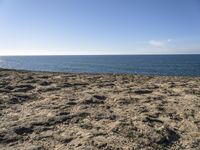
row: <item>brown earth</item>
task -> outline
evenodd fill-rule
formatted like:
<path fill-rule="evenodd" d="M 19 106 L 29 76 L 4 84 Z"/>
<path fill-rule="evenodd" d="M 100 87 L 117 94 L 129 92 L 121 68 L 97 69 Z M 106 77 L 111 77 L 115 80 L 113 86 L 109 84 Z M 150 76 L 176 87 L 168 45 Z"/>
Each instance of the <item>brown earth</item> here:
<path fill-rule="evenodd" d="M 61 73 L 35 72 L 8 70 L 0 69 L 0 149 L 25 149 L 30 150 L 57 149 L 61 150 L 68 149 L 81 149 L 94 150 L 99 149 L 110 150 L 115 149 L 119 150 L 124 149 L 149 149 L 200 149 L 200 77 L 158 77 L 135 75 L 95 74 L 79 74 Z"/>

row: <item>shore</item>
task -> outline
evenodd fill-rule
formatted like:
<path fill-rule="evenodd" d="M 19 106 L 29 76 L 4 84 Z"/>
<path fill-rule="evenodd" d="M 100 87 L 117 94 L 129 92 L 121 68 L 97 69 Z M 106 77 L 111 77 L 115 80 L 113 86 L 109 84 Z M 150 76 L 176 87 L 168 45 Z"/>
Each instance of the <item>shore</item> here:
<path fill-rule="evenodd" d="M 200 149 L 200 77 L 171 77 L 112 74 L 84 74 L 62 73 L 40 72 L 23 71 L 0 69 L 0 149 L 27 149 L 32 150 L 55 149 L 63 150 L 64 149 L 85 149 L 89 150 L 102 149 L 110 150 L 115 149 L 149 149 Z"/>

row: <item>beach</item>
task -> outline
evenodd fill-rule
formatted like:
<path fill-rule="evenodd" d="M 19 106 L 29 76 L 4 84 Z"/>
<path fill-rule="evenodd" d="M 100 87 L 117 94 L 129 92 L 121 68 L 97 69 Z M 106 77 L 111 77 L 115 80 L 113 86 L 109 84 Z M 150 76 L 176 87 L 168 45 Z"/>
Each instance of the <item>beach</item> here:
<path fill-rule="evenodd" d="M 66 149 L 83 149 L 92 150 L 101 149 L 110 150 L 115 149 L 119 150 L 124 149 L 142 149 L 146 150 L 161 149 L 200 149 L 200 77 L 153 76 L 120 74 L 70 73 L 40 72 L 0 69 L 0 149 L 38 150 L 53 149 L 61 150 Z"/>

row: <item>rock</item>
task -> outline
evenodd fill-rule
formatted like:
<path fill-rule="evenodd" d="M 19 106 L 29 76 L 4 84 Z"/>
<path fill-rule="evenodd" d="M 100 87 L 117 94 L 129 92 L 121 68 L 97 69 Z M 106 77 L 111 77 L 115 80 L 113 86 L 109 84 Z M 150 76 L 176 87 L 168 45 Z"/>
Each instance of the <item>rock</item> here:
<path fill-rule="evenodd" d="M 88 83 L 84 83 L 79 82 L 71 84 L 74 86 L 80 86 L 85 87 L 89 84 Z"/>
<path fill-rule="evenodd" d="M 64 111 L 66 112 L 61 112 L 57 115 L 59 116 L 60 114 L 61 116 L 64 115 L 69 115 L 71 113 L 69 112 Z"/>
<path fill-rule="evenodd" d="M 65 88 L 73 87 L 73 84 L 69 83 L 62 83 L 60 86 L 60 87 Z"/>
<path fill-rule="evenodd" d="M 14 129 L 14 132 L 19 135 L 29 134 L 33 132 L 33 129 L 30 127 L 25 127 L 21 126 L 23 127 L 18 127 Z"/>
<path fill-rule="evenodd" d="M 171 129 L 167 127 L 168 128 L 163 128 L 160 132 L 161 136 L 160 137 L 156 142 L 158 144 L 165 146 L 169 146 L 180 139 L 180 135 L 172 129 Z"/>
<path fill-rule="evenodd" d="M 83 128 L 81 129 L 85 129 L 89 130 L 93 128 L 93 126 L 90 122 L 84 121 L 83 122 L 79 124 L 79 127 Z"/>
<path fill-rule="evenodd" d="M 15 88 L 12 86 L 7 86 L 3 89 L 12 90 Z"/>
<path fill-rule="evenodd" d="M 82 122 L 82 120 L 83 120 L 91 115 L 89 114 L 91 113 L 85 112 L 78 112 L 76 113 L 71 115 L 72 119 L 70 121 L 71 124 L 78 124 Z"/>
<path fill-rule="evenodd" d="M 11 91 L 16 92 L 27 92 L 35 88 L 36 87 L 31 86 L 33 85 L 27 84 L 23 84 L 15 86 L 13 90 Z"/>
<path fill-rule="evenodd" d="M 0 91 L 0 93 L 10 93 L 10 90 L 3 88 L 1 88 Z"/>
<path fill-rule="evenodd" d="M 93 97 L 100 100 L 105 100 L 107 98 L 105 96 L 101 95 L 94 95 Z"/>
<path fill-rule="evenodd" d="M 44 86 L 48 86 L 53 83 L 48 81 L 43 81 L 38 85 Z"/>
<path fill-rule="evenodd" d="M 71 101 L 70 101 L 65 104 L 69 105 L 76 105 L 78 103 Z"/>
<path fill-rule="evenodd" d="M 90 96 L 86 98 L 82 101 L 82 104 L 104 104 L 104 102 L 106 99 L 106 97 L 105 96 L 97 95 L 92 95 L 94 96 Z"/>
<path fill-rule="evenodd" d="M 6 132 L 0 132 L 0 144 L 11 144 L 9 143 L 17 142 L 20 138 L 20 137 L 10 131 Z"/>
<path fill-rule="evenodd" d="M 60 90 L 61 88 L 53 86 L 43 86 L 45 87 L 40 87 L 38 90 L 38 92 L 48 92 Z"/>
<path fill-rule="evenodd" d="M 112 83 L 105 83 L 104 84 L 100 84 L 97 86 L 101 88 L 104 87 L 112 87 L 116 85 Z"/>
<path fill-rule="evenodd" d="M 151 123 L 155 122 L 158 123 L 162 123 L 164 122 L 160 120 L 152 117 L 147 116 L 141 121 Z"/>
<path fill-rule="evenodd" d="M 153 91 L 145 89 L 141 89 L 139 90 L 135 90 L 134 93 L 139 94 L 149 94 L 153 92 Z"/>
<path fill-rule="evenodd" d="M 38 98 L 36 94 L 31 94 L 21 93 L 17 93 L 13 95 L 12 95 L 8 102 L 9 104 L 13 104 L 22 103 L 28 101 L 33 100 L 37 98 Z"/>

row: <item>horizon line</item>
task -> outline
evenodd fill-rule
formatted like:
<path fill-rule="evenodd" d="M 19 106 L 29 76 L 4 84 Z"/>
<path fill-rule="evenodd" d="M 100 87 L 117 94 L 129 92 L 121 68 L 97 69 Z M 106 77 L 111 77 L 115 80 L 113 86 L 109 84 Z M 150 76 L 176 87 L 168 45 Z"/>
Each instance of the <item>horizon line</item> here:
<path fill-rule="evenodd" d="M 155 53 L 157 54 L 28 54 L 12 55 L 1 55 L 0 53 L 0 57 L 16 56 L 121 56 L 136 55 L 200 55 L 200 53 L 189 53 L 191 54 L 187 53 L 180 53 L 172 54 L 174 53 L 166 54 L 167 53 L 163 54 Z"/>

